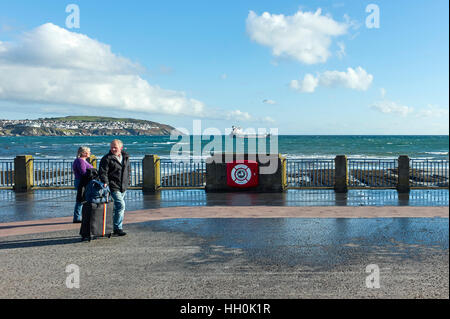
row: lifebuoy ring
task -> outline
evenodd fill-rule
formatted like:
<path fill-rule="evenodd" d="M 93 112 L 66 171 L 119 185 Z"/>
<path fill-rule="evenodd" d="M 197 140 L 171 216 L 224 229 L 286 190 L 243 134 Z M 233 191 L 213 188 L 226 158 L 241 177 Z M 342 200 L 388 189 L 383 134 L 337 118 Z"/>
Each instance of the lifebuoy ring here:
<path fill-rule="evenodd" d="M 251 170 L 247 165 L 243 164 L 239 164 L 235 166 L 234 166 L 231 172 L 231 177 L 234 182 L 239 185 L 243 185 L 247 184 L 250 180 L 252 176 L 252 174 Z"/>

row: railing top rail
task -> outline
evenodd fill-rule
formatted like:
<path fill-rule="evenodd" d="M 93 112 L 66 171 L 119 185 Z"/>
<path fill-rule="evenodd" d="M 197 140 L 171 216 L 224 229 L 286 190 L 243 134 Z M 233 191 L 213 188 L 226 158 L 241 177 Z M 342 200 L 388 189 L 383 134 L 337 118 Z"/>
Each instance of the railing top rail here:
<path fill-rule="evenodd" d="M 351 158 L 347 158 L 348 160 L 355 161 L 396 161 L 399 159 L 397 158 L 353 158 L 349 157 Z"/>
<path fill-rule="evenodd" d="M 286 160 L 291 161 L 334 161 L 334 158 L 324 159 L 326 158 L 300 158 L 302 159 L 296 158 L 286 158 Z"/>
<path fill-rule="evenodd" d="M 196 162 L 206 162 L 206 160 L 204 159 L 191 159 L 187 158 L 185 159 L 179 158 L 181 159 L 159 159 L 159 161 L 164 162 Z"/>
<path fill-rule="evenodd" d="M 31 158 L 32 160 L 37 161 L 73 161 L 76 159 L 74 158 L 33 158 L 35 157 Z"/>
<path fill-rule="evenodd" d="M 410 161 L 421 161 L 438 162 L 449 162 L 449 159 L 425 159 L 415 158 L 411 158 Z"/>

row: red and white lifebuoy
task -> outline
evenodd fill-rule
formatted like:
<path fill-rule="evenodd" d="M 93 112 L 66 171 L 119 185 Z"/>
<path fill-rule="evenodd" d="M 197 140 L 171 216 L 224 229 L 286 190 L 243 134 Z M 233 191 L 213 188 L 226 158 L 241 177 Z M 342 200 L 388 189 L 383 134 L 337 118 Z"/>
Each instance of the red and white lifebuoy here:
<path fill-rule="evenodd" d="M 251 170 L 247 165 L 243 164 L 239 164 L 235 166 L 234 166 L 231 172 L 231 177 L 234 182 L 239 185 L 244 185 L 248 183 L 251 179 L 252 178 L 252 174 Z"/>
<path fill-rule="evenodd" d="M 259 184 L 258 171 L 258 162 L 246 160 L 238 163 L 236 162 L 227 163 L 227 185 L 233 187 L 242 188 L 246 188 L 255 187 Z"/>

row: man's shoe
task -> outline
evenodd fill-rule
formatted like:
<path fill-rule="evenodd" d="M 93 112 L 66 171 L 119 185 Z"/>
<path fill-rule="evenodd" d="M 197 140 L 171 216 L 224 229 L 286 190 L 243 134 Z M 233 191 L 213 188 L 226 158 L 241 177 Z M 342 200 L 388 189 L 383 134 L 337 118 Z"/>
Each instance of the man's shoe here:
<path fill-rule="evenodd" d="M 117 229 L 119 230 L 114 230 L 113 234 L 117 236 L 124 236 L 127 234 L 121 229 Z"/>

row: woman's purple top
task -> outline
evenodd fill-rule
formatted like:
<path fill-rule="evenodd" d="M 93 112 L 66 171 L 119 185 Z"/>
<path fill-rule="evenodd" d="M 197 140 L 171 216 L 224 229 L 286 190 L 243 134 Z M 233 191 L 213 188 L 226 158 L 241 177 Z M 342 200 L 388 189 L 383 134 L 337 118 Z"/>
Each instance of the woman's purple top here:
<path fill-rule="evenodd" d="M 75 179 L 81 179 L 82 175 L 84 175 L 85 174 L 87 169 L 89 168 L 93 168 L 93 166 L 85 160 L 81 159 L 82 158 L 77 158 L 73 163 L 73 165 L 72 166 L 75 177 Z"/>

